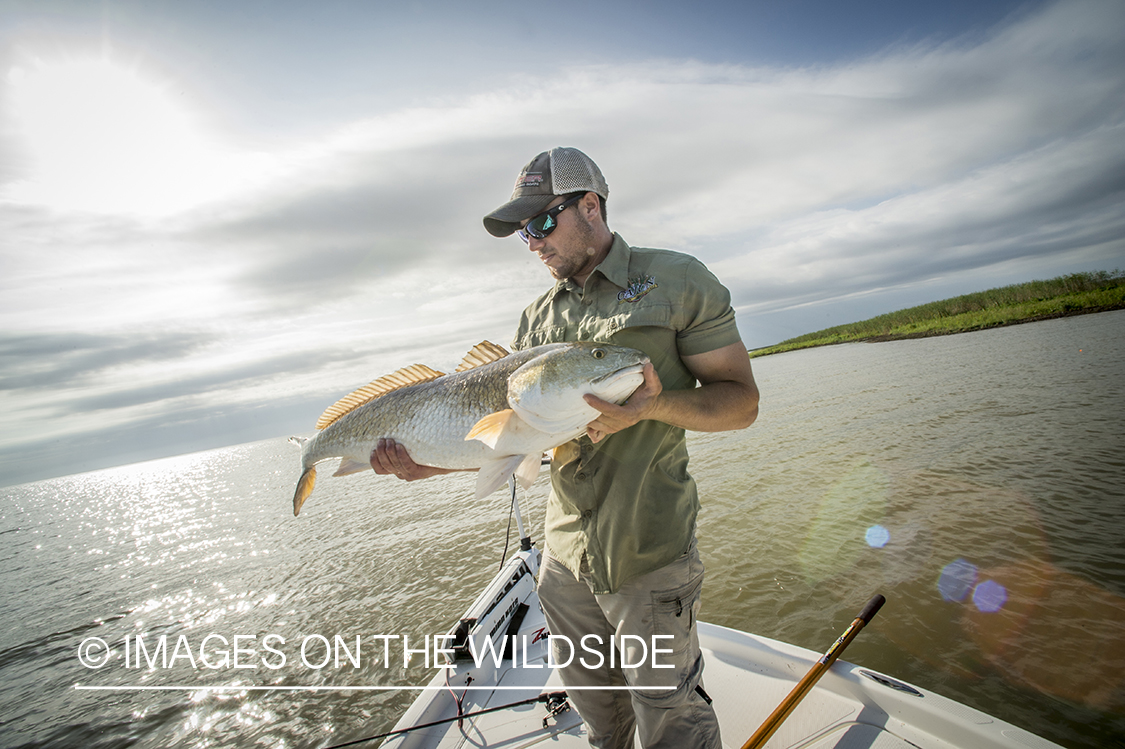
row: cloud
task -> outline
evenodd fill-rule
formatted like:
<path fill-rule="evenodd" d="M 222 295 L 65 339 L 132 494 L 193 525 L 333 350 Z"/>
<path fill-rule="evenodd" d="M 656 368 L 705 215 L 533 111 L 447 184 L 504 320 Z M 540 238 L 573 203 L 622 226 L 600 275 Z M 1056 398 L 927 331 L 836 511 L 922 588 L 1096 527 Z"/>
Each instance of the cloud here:
<path fill-rule="evenodd" d="M 714 270 L 745 298 L 755 298 L 755 308 L 764 311 L 815 300 L 822 300 L 968 271 L 979 271 L 1015 258 L 1030 259 L 1086 249 L 1095 259 L 1125 252 L 1125 125 L 1115 125 L 1051 144 L 949 182 L 889 199 L 865 209 L 829 209 L 772 227 L 748 258 L 739 257 L 714 263 Z"/>
<path fill-rule="evenodd" d="M 160 457 L 186 453 L 307 431 L 320 412 L 319 406 L 305 398 L 294 397 L 242 402 L 225 408 L 196 404 L 170 414 L 153 415 L 124 423 L 99 424 L 39 439 L 27 439 L 0 452 L 0 478 L 5 486 L 48 477 L 77 473 Z M 294 448 L 292 471 L 298 473 L 299 451 Z"/>
<path fill-rule="evenodd" d="M 886 202 L 897 197 L 934 195 L 974 174 L 1122 121 L 1125 59 L 1116 32 L 1124 24 L 1118 7 L 1064 2 L 975 46 L 954 42 L 897 49 L 847 65 L 800 69 L 774 69 L 668 61 L 577 67 L 549 80 L 530 78 L 519 85 L 446 105 L 408 110 L 348 126 L 324 139 L 312 179 L 297 179 L 289 194 L 214 230 L 234 243 L 270 247 L 240 280 L 264 292 L 307 290 L 309 296 L 365 293 L 365 282 L 395 275 L 429 259 L 481 267 L 506 263 L 511 253 L 479 231 L 479 217 L 504 199 L 519 166 L 535 152 L 557 144 L 579 145 L 601 163 L 611 183 L 611 223 L 635 243 L 705 250 L 720 257 L 744 254 L 777 225 L 836 209 L 906 206 Z M 1048 183 L 1065 164 L 1043 161 L 1038 178 Z M 980 217 L 969 212 L 964 221 L 978 230 Z M 960 216 L 946 213 L 956 231 Z M 328 173 L 334 181 L 326 186 L 318 175 Z"/>
<path fill-rule="evenodd" d="M 176 359 L 190 355 L 208 342 L 212 336 L 175 331 L 164 335 L 150 335 L 146 337 L 100 335 L 72 332 L 43 335 L 22 335 L 0 334 L 0 390 L 53 390 L 62 385 L 70 387 L 107 378 L 143 363 Z"/>
<path fill-rule="evenodd" d="M 317 359 L 311 359 L 306 352 L 287 354 L 256 360 L 201 374 L 176 377 L 166 382 L 128 386 L 115 390 L 103 390 L 73 398 L 66 403 L 66 411 L 82 413 L 124 408 L 183 399 L 209 393 L 213 402 L 218 402 L 214 394 L 241 390 L 244 385 L 255 384 L 274 379 L 298 377 L 367 356 L 353 351 L 338 350 L 332 353 L 318 352 Z"/>
<path fill-rule="evenodd" d="M 264 430 L 282 422 L 259 418 L 270 402 L 299 411 L 412 361 L 446 367 L 483 337 L 507 344 L 520 309 L 550 284 L 544 268 L 516 239 L 498 241 L 484 233 L 480 218 L 507 198 L 519 167 L 554 144 L 579 146 L 599 162 L 610 183 L 609 224 L 635 245 L 691 250 L 730 285 L 750 347 L 795 336 L 799 310 L 819 304 L 833 311 L 822 327 L 868 316 L 858 298 L 900 299 L 906 290 L 986 288 L 1014 269 L 1043 278 L 1063 262 L 1113 268 L 1124 257 L 1125 91 L 1125 5 L 1062 1 L 983 36 L 892 47 L 863 59 L 797 68 L 656 58 L 564 67 L 547 76 L 509 77 L 491 90 L 369 116 L 253 157 L 271 179 L 247 182 L 239 192 L 179 214 L 160 218 L 66 213 L 0 199 L 0 322 L 12 359 L 3 363 L 4 444 L 40 445 L 79 433 L 91 445 L 101 423 L 119 435 L 174 422 L 184 427 L 186 447 L 211 434 L 217 445 L 233 434 L 271 435 L 237 426 L 254 417 Z M 172 450 L 175 431 L 161 426 L 165 447 Z"/>

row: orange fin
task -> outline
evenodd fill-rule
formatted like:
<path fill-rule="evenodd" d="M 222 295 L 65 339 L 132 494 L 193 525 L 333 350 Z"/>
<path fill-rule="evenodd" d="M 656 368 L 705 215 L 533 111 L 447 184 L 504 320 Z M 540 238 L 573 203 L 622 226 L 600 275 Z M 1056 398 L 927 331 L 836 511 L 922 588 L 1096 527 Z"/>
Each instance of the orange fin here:
<path fill-rule="evenodd" d="M 464 439 L 467 441 L 475 439 L 480 441 L 494 450 L 500 438 L 513 418 L 518 418 L 514 410 L 510 409 L 500 411 L 490 413 L 478 421 L 466 435 Z"/>
<path fill-rule="evenodd" d="M 509 355 L 508 351 L 502 347 L 485 340 L 478 344 L 467 353 L 455 371 L 460 372 L 497 361 Z"/>
<path fill-rule="evenodd" d="M 552 449 L 551 454 L 551 462 L 564 465 L 578 458 L 580 451 L 577 440 L 571 440 Z"/>
<path fill-rule="evenodd" d="M 315 484 L 316 476 L 316 472 L 315 467 L 310 467 L 304 471 L 300 478 L 294 496 L 293 505 L 294 515 L 298 516 L 301 508 L 305 501 L 311 493 Z"/>
<path fill-rule="evenodd" d="M 349 394 L 325 410 L 316 423 L 316 429 L 320 430 L 326 428 L 344 415 L 369 402 L 388 393 L 402 388 L 436 379 L 445 375 L 424 365 L 415 364 L 379 378 Z"/>

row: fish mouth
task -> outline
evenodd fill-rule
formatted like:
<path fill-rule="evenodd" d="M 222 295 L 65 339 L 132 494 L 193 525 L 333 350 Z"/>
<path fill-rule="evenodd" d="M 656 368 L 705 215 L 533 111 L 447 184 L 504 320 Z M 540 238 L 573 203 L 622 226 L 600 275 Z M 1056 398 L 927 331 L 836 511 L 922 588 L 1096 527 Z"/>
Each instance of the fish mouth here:
<path fill-rule="evenodd" d="M 611 378 L 615 378 L 629 375 L 642 373 L 645 365 L 643 362 L 638 364 L 622 368 L 612 371 L 592 380 L 592 383 L 599 384 Z"/>

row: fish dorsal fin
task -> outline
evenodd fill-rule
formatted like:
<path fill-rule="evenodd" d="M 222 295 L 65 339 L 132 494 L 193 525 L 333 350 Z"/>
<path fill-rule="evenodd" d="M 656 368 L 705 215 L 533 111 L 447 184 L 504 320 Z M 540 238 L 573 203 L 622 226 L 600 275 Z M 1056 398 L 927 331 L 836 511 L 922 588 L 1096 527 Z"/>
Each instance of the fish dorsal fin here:
<path fill-rule="evenodd" d="M 316 423 L 316 429 L 320 430 L 326 428 L 344 415 L 369 402 L 388 393 L 402 388 L 436 379 L 445 374 L 423 365 L 415 364 L 379 378 L 347 395 L 325 410 Z"/>
<path fill-rule="evenodd" d="M 497 361 L 509 355 L 508 351 L 502 347 L 485 340 L 478 344 L 467 353 L 455 371 L 460 372 Z"/>

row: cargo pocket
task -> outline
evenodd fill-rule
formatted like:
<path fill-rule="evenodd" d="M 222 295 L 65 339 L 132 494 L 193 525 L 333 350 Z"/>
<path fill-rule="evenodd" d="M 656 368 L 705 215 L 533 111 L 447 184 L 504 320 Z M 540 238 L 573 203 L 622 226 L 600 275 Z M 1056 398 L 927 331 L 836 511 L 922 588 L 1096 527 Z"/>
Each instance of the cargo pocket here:
<path fill-rule="evenodd" d="M 681 655 L 688 650 L 694 636 L 693 630 L 700 603 L 703 575 L 700 574 L 688 583 L 677 588 L 653 592 L 653 633 L 662 637 L 655 641 L 661 649 L 670 649 L 675 655 Z M 663 639 L 670 634 L 672 639 Z"/>

